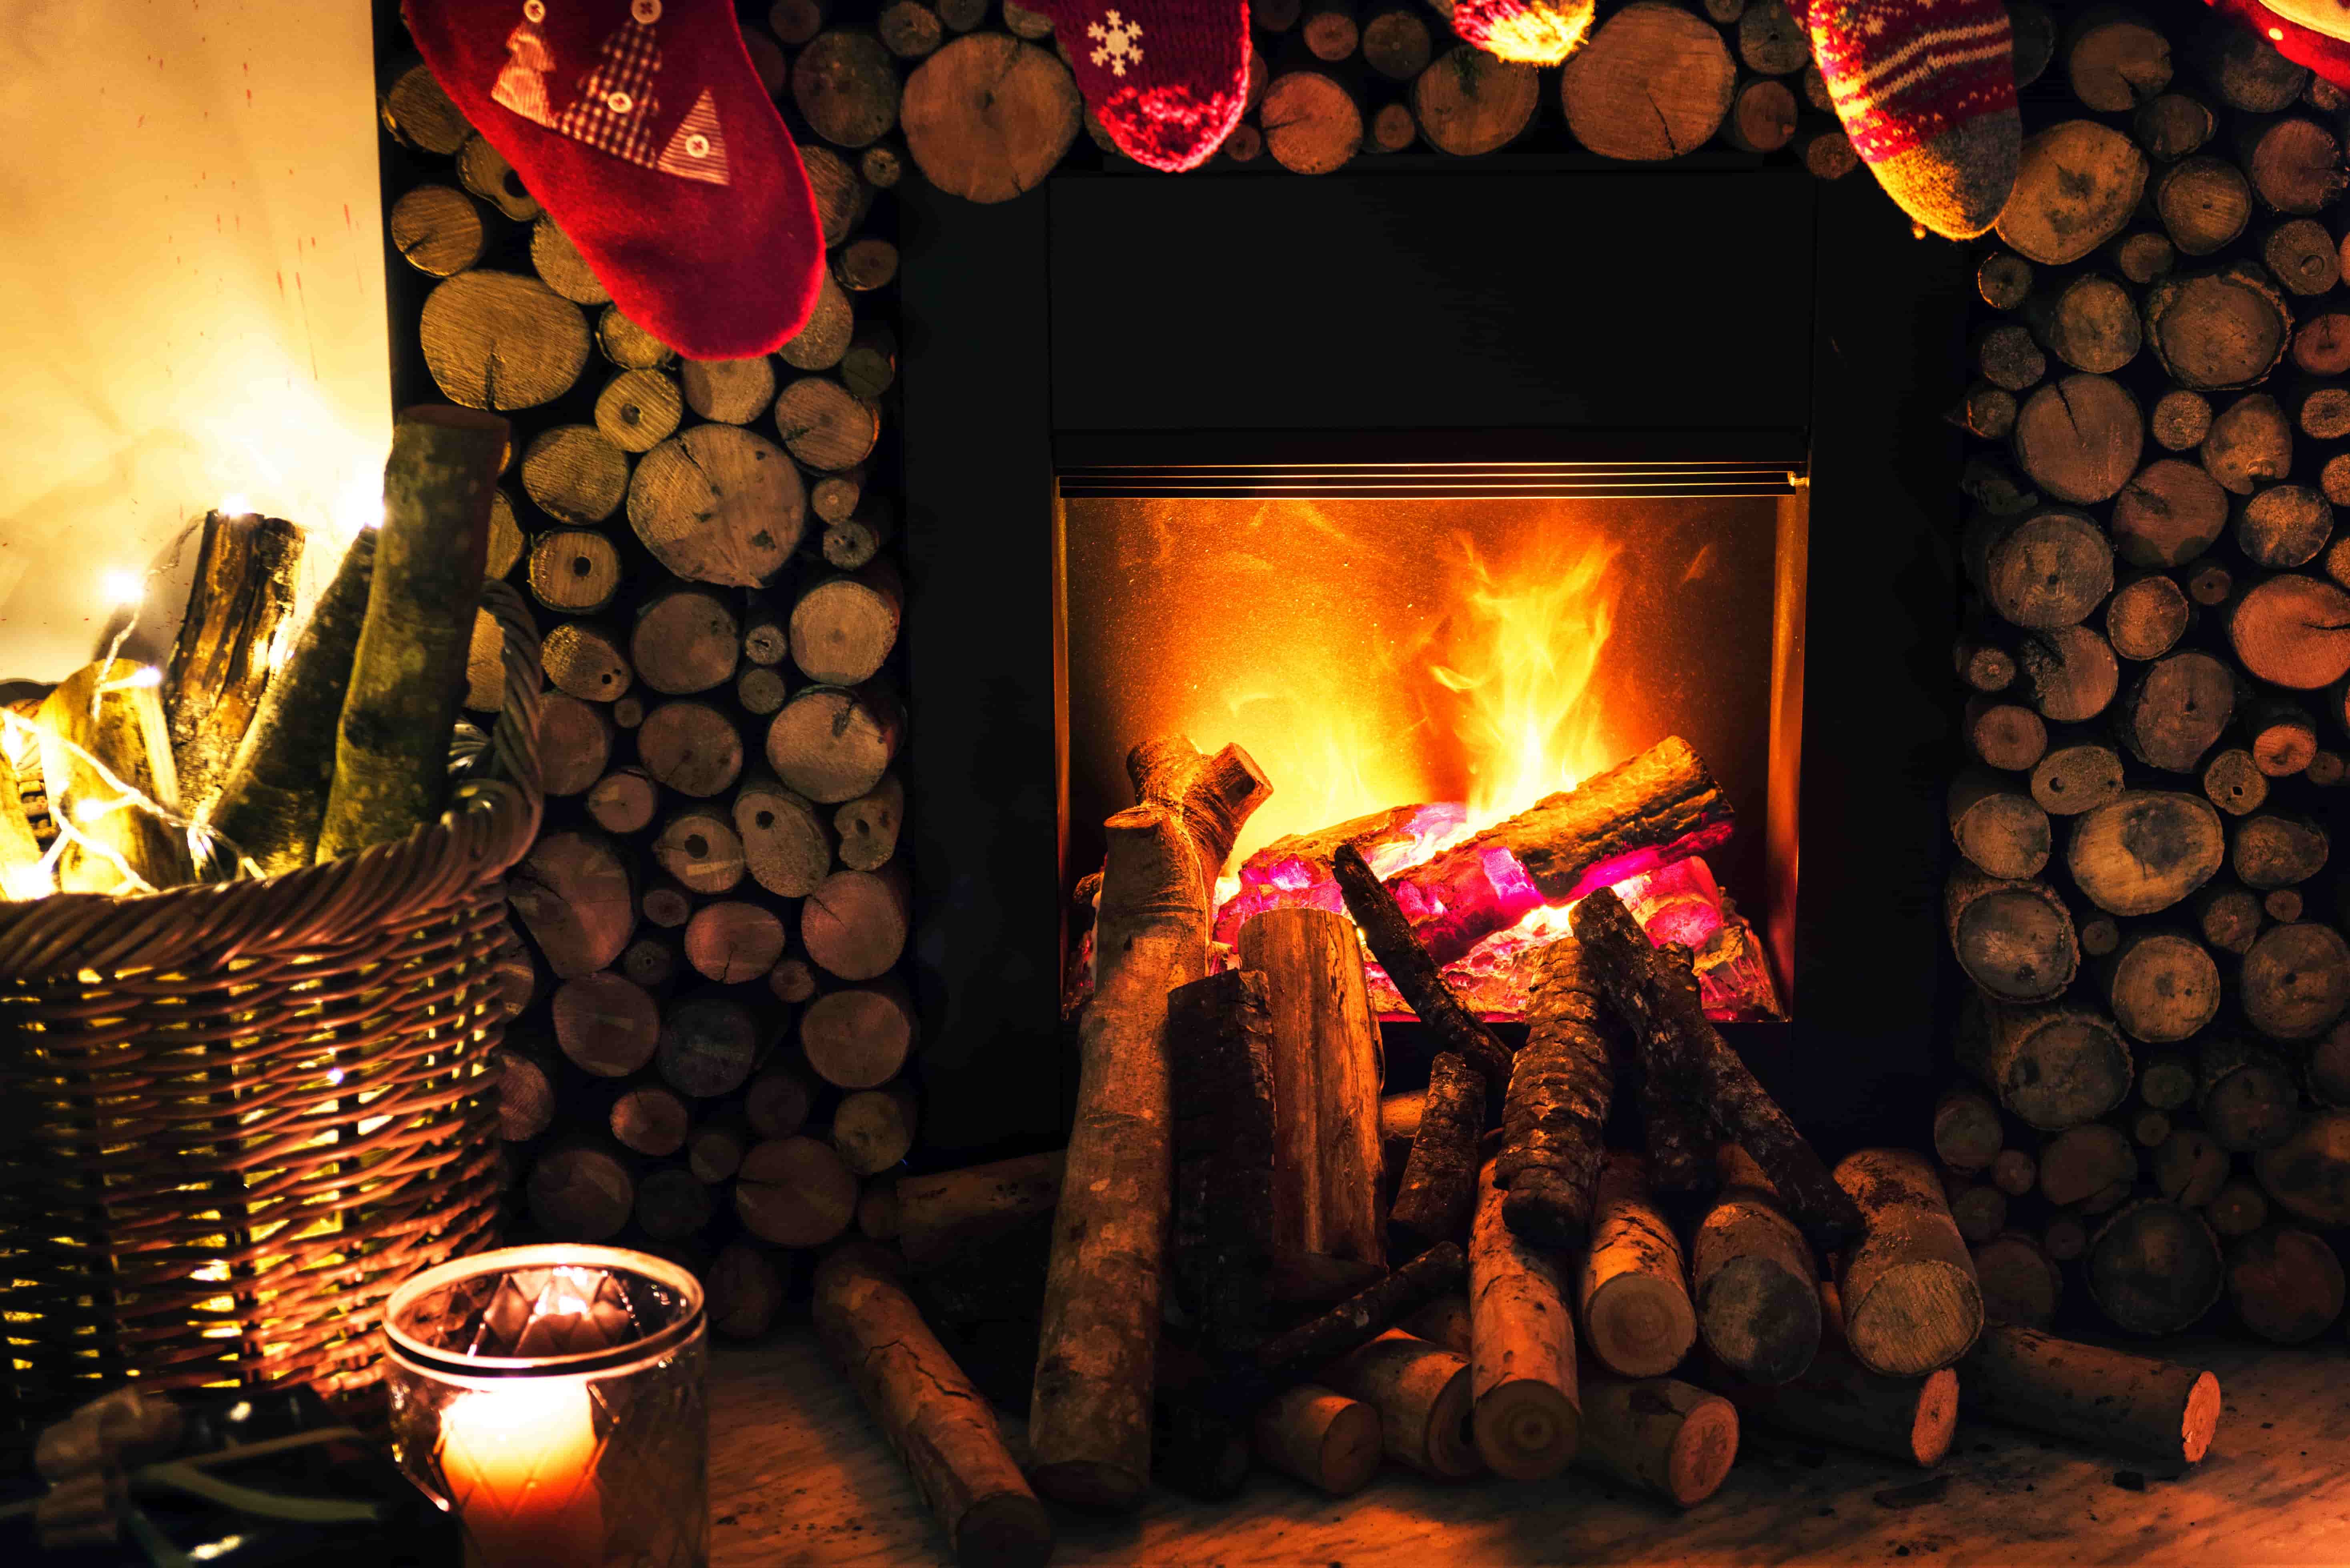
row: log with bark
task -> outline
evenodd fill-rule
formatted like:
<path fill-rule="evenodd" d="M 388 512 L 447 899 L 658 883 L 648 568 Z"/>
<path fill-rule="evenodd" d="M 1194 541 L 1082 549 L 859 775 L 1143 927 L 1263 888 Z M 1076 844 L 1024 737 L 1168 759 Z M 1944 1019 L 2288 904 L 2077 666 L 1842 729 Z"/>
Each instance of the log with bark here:
<path fill-rule="evenodd" d="M 2034 1237 L 2012 1230 L 1973 1248 L 1971 1254 L 1983 1299 L 1987 1324 L 2008 1324 L 2043 1330 L 2053 1322 L 2062 1295 L 2063 1275 Z"/>
<path fill-rule="evenodd" d="M 1585 1382 L 1583 1438 L 1575 1464 L 1657 1494 L 1682 1508 L 1692 1508 L 1712 1495 L 1726 1479 L 1737 1455 L 1740 1417 L 1729 1401 L 1683 1381 L 1663 1377 L 1638 1380 L 1595 1376 Z"/>
<path fill-rule="evenodd" d="M 1816 1357 L 1800 1376 L 1777 1386 L 1750 1383 L 1723 1369 L 1703 1368 L 1705 1381 L 1731 1401 L 1742 1418 L 1805 1438 L 1853 1448 L 1928 1469 L 1939 1465 L 1948 1453 L 1955 1434 L 1960 1399 L 1958 1376 L 1946 1366 L 1918 1376 L 1888 1376 L 1864 1367 L 1832 1334 L 1822 1342 Z"/>
<path fill-rule="evenodd" d="M 209 512 L 201 526 L 196 562 L 184 615 L 164 672 L 161 694 L 182 801 L 192 813 L 205 807 L 216 791 L 258 709 L 271 672 L 271 654 L 295 600 L 295 576 L 305 540 L 301 530 L 289 522 L 254 514 L 235 515 Z"/>
<path fill-rule="evenodd" d="M 868 1243 L 854 1243 L 829 1255 L 816 1269 L 813 1311 L 819 1335 L 910 1471 L 945 1531 L 957 1561 L 970 1568 L 1011 1568 L 1046 1562 L 1054 1543 L 1050 1519 L 998 1435 L 993 1413 L 924 1324 L 887 1253 Z"/>
<path fill-rule="evenodd" d="M 1433 1063 L 1419 1124 L 1388 1216 L 1399 1250 L 1414 1255 L 1439 1241 L 1462 1238 L 1477 1205 L 1479 1147 L 1485 1124 L 1486 1083 L 1462 1058 L 1448 1051 L 1438 1054 Z"/>
<path fill-rule="evenodd" d="M 1837 1166 L 1836 1178 L 1866 1218 L 1866 1232 L 1843 1259 L 1838 1275 L 1846 1345 L 1861 1364 L 1887 1376 L 1917 1376 L 1948 1366 L 1964 1353 L 1982 1328 L 1983 1308 L 1969 1252 L 1952 1220 L 1939 1181 L 1922 1158 L 1904 1151 L 1875 1148 L 1850 1155 Z"/>
<path fill-rule="evenodd" d="M 2021 1325 L 1991 1324 L 1960 1367 L 1964 1403 L 1995 1419 L 2164 1464 L 2193 1464 L 2208 1451 L 2221 1416 L 2220 1387 L 2211 1372 L 2110 1349 L 2078 1344 Z"/>
<path fill-rule="evenodd" d="M 1411 926 L 1394 895 L 1382 885 L 1357 846 L 1342 843 L 1331 856 L 1331 869 L 1348 909 L 1362 930 L 1367 946 L 1419 1019 L 1443 1044 L 1482 1075 L 1486 1091 L 1498 1094 L 1507 1086 L 1512 1074 L 1511 1054 L 1487 1026 L 1462 1004 Z"/>
<path fill-rule="evenodd" d="M 380 530 L 364 530 L 353 540 L 334 576 L 294 639 L 290 655 L 267 681 L 259 703 L 204 818 L 209 829 L 234 847 L 238 863 L 247 863 L 266 876 L 311 863 L 332 777 L 336 726 L 344 702 L 369 591 Z"/>
<path fill-rule="evenodd" d="M 1581 1246 L 1588 1231 L 1596 1185 L 1605 1152 L 1603 1132 L 1614 1094 L 1614 1079 L 1596 983 L 1577 940 L 1563 937 L 1544 949 L 1530 997 L 1528 1042 L 1513 1061 L 1503 1108 L 1502 1148 L 1495 1164 L 1495 1185 L 1504 1189 L 1503 1218 L 1513 1231 L 1538 1245 L 1558 1248 Z"/>
<path fill-rule="evenodd" d="M 1468 1358 L 1391 1329 L 1331 1364 L 1317 1379 L 1334 1390 L 1371 1406 L 1379 1414 L 1384 1452 L 1399 1462 L 1438 1479 L 1461 1479 L 1476 1474 L 1484 1467 L 1471 1435 L 1474 1400 L 1472 1367 Z"/>
<path fill-rule="evenodd" d="M 1096 990 L 1080 1025 L 1081 1076 L 1076 1114 L 1055 1224 L 1031 1415 L 1034 1478 L 1048 1495 L 1091 1507 L 1129 1508 L 1139 1502 L 1150 1476 L 1151 1388 L 1171 1199 L 1172 1123 L 1167 1049 L 1168 992 L 1204 972 L 1207 912 L 1191 839 L 1175 811 L 1145 804 L 1115 815 L 1105 824 L 1109 847 L 1096 935 Z"/>
<path fill-rule="evenodd" d="M 1240 964 L 1266 975 L 1272 1022 L 1272 1054 L 1277 1148 L 1274 1181 L 1276 1245 L 1356 1262 L 1379 1263 L 1386 1254 L 1377 1203 L 1380 1158 L 1378 1106 L 1382 1068 L 1380 1042 L 1364 986 L 1361 948 L 1354 928 L 1344 917 L 1319 909 L 1275 909 L 1252 918 L 1240 932 Z"/>
<path fill-rule="evenodd" d="M 2071 913 L 2053 888 L 2040 881 L 1995 879 L 1966 866 L 1953 875 L 1945 890 L 1945 928 L 1962 971 L 1988 995 L 2006 1003 L 2054 1000 L 2070 985 L 2079 968 L 2079 945 Z"/>
<path fill-rule="evenodd" d="M 1167 1052 L 1172 1085 L 1174 1181 L 1173 1264 L 1177 1293 L 1188 1314 L 1199 1324 L 1204 1347 L 1230 1357 L 1250 1349 L 1264 1334 L 1269 1303 L 1266 1280 L 1275 1235 L 1274 1204 L 1275 1099 L 1272 1062 L 1272 1023 L 1265 976 L 1257 971 L 1234 969 L 1176 987 L 1168 998 Z"/>
<path fill-rule="evenodd" d="M 1478 1452 L 1496 1473 L 1512 1480 L 1540 1480 L 1562 1471 L 1576 1454 L 1582 1423 L 1577 1391 L 1575 1335 L 1559 1265 L 1549 1254 L 1520 1239 L 1505 1223 L 1492 1163 L 1480 1172 L 1473 1231 L 1469 1250 L 1469 1297 L 1471 1318 L 1472 1431 Z"/>
<path fill-rule="evenodd" d="M 1606 1159 L 1596 1189 L 1590 1244 L 1584 1256 L 1575 1293 L 1586 1348 L 1595 1358 L 1622 1376 L 1660 1376 L 1679 1365 L 1695 1340 L 1698 1324 L 1688 1293 L 1686 1263 L 1673 1228 L 1651 1200 L 1645 1165 L 1637 1155 L 1612 1154 Z"/>
<path fill-rule="evenodd" d="M 1378 1412 L 1368 1405 L 1313 1383 L 1301 1383 L 1277 1396 L 1258 1411 L 1253 1424 L 1254 1452 L 1263 1461 L 1334 1497 L 1350 1496 L 1366 1486 L 1377 1471 L 1383 1452 Z"/>
<path fill-rule="evenodd" d="M 1582 899 L 1572 919 L 1607 999 L 1633 1032 L 1650 1077 L 1667 1085 L 1686 1085 L 1723 1133 L 1748 1151 L 1814 1242 L 1831 1250 L 1861 1231 L 1860 1214 L 1797 1130 L 1704 1018 L 1695 990 L 1649 942 L 1612 889 L 1601 889 Z"/>
<path fill-rule="evenodd" d="M 1752 1383 L 1768 1386 L 1788 1382 L 1804 1373 L 1818 1348 L 1821 1332 L 1815 1264 L 1809 1244 L 1783 1211 L 1758 1168 L 1736 1145 L 1721 1146 L 1721 1191 L 1693 1232 L 1691 1249 L 1694 1306 L 1699 1331 L 1711 1356 Z M 1968 1096 L 1989 1111 L 1996 1127 L 1996 1112 L 1977 1096 Z"/>
<path fill-rule="evenodd" d="M 2219 1299 L 2225 1276 L 2219 1243 L 2199 1211 L 2169 1199 L 2150 1197 L 2128 1203 L 2115 1212 L 2092 1237 L 2086 1272 L 2090 1294 L 2109 1320 L 2127 1332 L 2153 1335 L 2179 1332 L 2200 1319 Z"/>

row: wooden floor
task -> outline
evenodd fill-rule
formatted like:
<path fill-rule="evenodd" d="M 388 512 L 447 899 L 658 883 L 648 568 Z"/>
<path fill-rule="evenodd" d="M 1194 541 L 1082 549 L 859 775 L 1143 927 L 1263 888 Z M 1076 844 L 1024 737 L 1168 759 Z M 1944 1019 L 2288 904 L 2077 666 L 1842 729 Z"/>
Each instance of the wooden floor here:
<path fill-rule="evenodd" d="M 1266 1472 L 1232 1503 L 1207 1508 L 1159 1491 L 1138 1518 L 1112 1521 L 1064 1515 L 1055 1564 L 1329 1565 L 1337 1568 L 1478 1568 L 1511 1564 L 2192 1564 L 2196 1568 L 2350 1563 L 2350 1359 L 2332 1338 L 2316 1349 L 2284 1351 L 2222 1341 L 2178 1342 L 2168 1352 L 2219 1372 L 2227 1413 L 2210 1459 L 2187 1475 L 2168 1480 L 2126 1460 L 2002 1428 L 1968 1424 L 1942 1469 L 1925 1473 L 1748 1428 L 1732 1477 L 1711 1501 L 1686 1514 L 1579 1473 L 1544 1483 L 1431 1483 L 1392 1467 L 1356 1498 L 1335 1501 Z M 914 1568 L 948 1562 L 941 1533 L 848 1387 L 804 1330 L 756 1349 L 721 1350 L 712 1365 L 713 1568 L 849 1564 Z"/>

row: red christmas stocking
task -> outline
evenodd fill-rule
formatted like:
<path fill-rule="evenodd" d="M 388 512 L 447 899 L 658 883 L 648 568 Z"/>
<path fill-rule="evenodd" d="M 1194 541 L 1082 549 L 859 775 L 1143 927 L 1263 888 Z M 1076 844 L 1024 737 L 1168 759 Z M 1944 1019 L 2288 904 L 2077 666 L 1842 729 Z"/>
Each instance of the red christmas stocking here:
<path fill-rule="evenodd" d="M 2310 69 L 2338 88 L 2350 92 L 2350 8 L 2334 0 L 2208 0 L 2210 5 L 2256 31 L 2287 59 Z"/>
<path fill-rule="evenodd" d="M 1087 105 L 1119 150 L 1147 166 L 1174 173 L 1204 162 L 1224 140 L 1245 109 L 1249 17 L 1245 0 L 1048 0 L 1038 8 L 1051 17 Z"/>
<path fill-rule="evenodd" d="M 404 0 L 409 27 L 434 78 L 549 212 L 628 316 L 691 358 L 744 358 L 773 351 L 798 331 L 813 308 L 823 273 L 822 240 L 809 184 L 795 148 L 751 66 L 729 0 Z"/>
<path fill-rule="evenodd" d="M 1810 0 L 1807 21 L 1814 56 L 1853 148 L 1903 211 L 1927 228 L 1950 238 L 1970 238 L 1992 226 L 2014 185 L 2022 140 L 2014 84 L 2011 27 L 2002 0 Z"/>

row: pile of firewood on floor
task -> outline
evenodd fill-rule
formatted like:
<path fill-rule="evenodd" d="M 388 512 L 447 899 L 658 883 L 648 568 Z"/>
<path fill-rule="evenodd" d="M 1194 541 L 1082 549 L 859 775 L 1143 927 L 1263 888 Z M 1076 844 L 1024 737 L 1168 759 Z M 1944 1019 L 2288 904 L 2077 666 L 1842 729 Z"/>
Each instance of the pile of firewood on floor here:
<path fill-rule="evenodd" d="M 1203 1501 L 1234 1495 L 1258 1462 L 1336 1496 L 1364 1487 L 1385 1457 L 1433 1477 L 1543 1480 L 1576 1463 L 1690 1507 L 1713 1493 L 1734 1459 L 1742 1418 L 1930 1466 L 1948 1451 L 1961 1398 L 1989 1416 L 2177 1467 L 2201 1459 L 2218 1423 L 2220 1392 L 2212 1375 L 1989 1321 L 1972 1262 L 1927 1158 L 1901 1149 L 1860 1150 L 1830 1170 L 1703 1016 L 1687 949 L 1654 946 L 1611 890 L 1590 893 L 1542 957 L 1524 1047 L 1513 1054 L 1451 993 L 1387 890 L 1349 846 L 1334 857 L 1350 912 L 1272 909 L 1242 929 L 1236 969 L 1207 973 L 1210 897 L 1240 826 L 1271 787 L 1237 747 L 1206 758 L 1181 740 L 1146 742 L 1128 760 L 1141 804 L 1110 817 L 1076 1121 L 1066 1151 L 899 1182 L 896 1254 L 863 1241 L 832 1252 L 816 1272 L 815 1320 L 968 1563 L 1042 1563 L 1053 1532 L 1037 1493 L 1080 1508 L 1131 1509 L 1156 1478 Z M 1424 1095 L 1381 1102 L 1382 1043 L 1367 1002 L 1357 930 L 1441 1046 Z M 1586 816 L 1572 835 L 1596 856 L 1619 853 L 1654 826 L 1607 774 L 1541 807 Z M 1646 1150 L 1608 1150 L 1602 1131 L 1619 1091 L 1638 1097 Z M 1682 1230 L 1654 1195 L 1718 1179 L 1719 1194 Z M 988 1397 L 1027 1412 L 1025 1470 L 1001 1440 Z"/>

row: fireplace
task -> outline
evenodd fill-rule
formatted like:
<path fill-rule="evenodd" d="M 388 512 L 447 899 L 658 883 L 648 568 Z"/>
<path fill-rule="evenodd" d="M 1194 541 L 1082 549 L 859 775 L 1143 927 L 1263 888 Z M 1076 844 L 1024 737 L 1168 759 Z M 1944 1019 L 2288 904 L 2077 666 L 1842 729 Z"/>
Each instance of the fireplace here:
<path fill-rule="evenodd" d="M 1079 885 L 1101 862 L 1100 820 L 1127 801 L 1123 749 L 1154 729 L 1247 748 L 1275 787 L 1228 870 L 1274 841 L 1394 807 L 1463 803 L 1434 833 L 1468 831 L 1678 733 L 1716 771 L 1737 826 L 1703 864 L 1753 932 L 1768 1003 L 1718 1014 L 1775 1094 L 1830 1142 L 1890 1135 L 1920 1111 L 1936 1015 L 1939 691 L 1955 594 L 1930 519 L 1944 504 L 1905 476 L 1950 462 L 1924 414 L 1957 390 L 1918 377 L 1949 356 L 1908 341 L 1952 342 L 1965 281 L 1814 181 L 1696 167 L 1654 175 L 1559 158 L 1513 171 L 1147 183 L 1111 175 L 1055 177 L 1045 201 L 993 209 L 909 194 L 903 232 L 909 576 L 909 835 L 927 868 L 915 941 L 932 1101 L 924 1136 L 942 1147 L 1010 1147 L 1054 1135 L 1074 1085 L 1053 1035 L 1088 921 Z M 1491 1019 L 1517 1015 L 1506 975 L 1471 1001 Z M 1750 237 L 1732 270 L 1716 265 L 1724 231 Z M 1503 722 L 1535 725 L 1540 742 L 1499 741 Z M 1503 630 L 1513 615 L 1542 623 L 1542 637 Z M 1617 253 L 1588 239 L 1638 234 Z"/>

